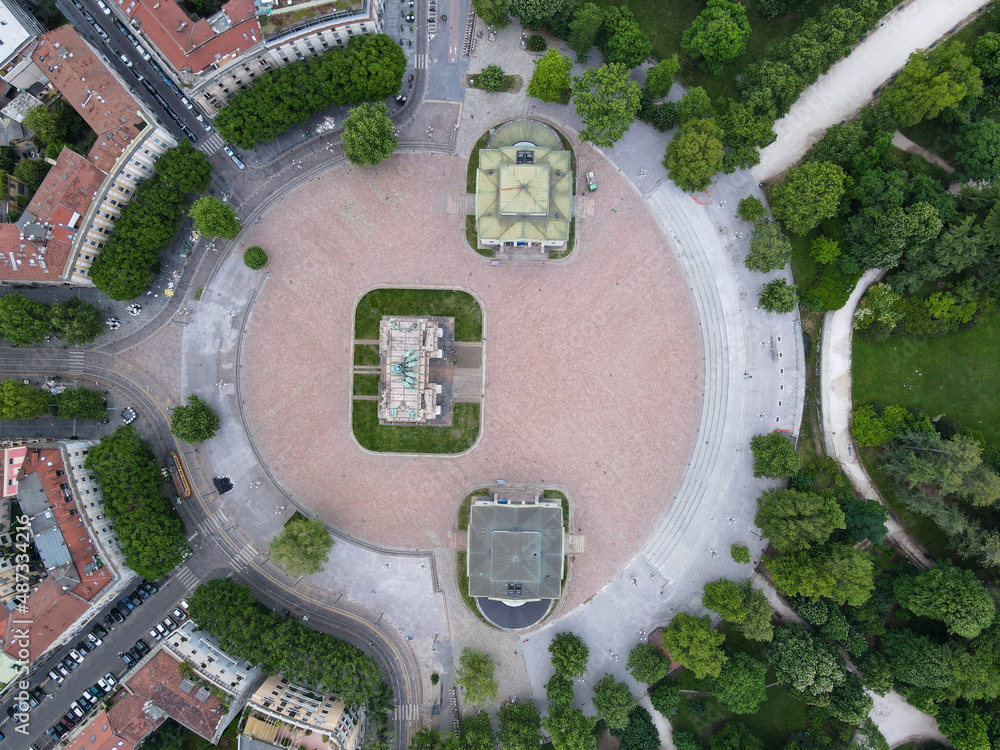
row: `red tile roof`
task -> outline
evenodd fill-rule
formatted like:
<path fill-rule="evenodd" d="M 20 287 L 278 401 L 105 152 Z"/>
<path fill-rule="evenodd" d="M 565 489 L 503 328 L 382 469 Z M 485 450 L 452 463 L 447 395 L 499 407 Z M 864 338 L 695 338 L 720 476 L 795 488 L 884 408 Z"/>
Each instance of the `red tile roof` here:
<path fill-rule="evenodd" d="M 89 723 L 80 730 L 78 735 L 67 745 L 68 750 L 133 750 L 135 745 L 131 743 L 119 744 L 122 740 L 115 732 L 107 711 L 102 711 L 93 717 Z"/>
<path fill-rule="evenodd" d="M 27 630 L 28 661 L 32 661 L 46 650 L 70 625 L 81 617 L 88 609 L 87 603 L 73 595 L 62 591 L 57 581 L 50 577 L 43 582 L 36 591 L 30 595 L 26 603 L 27 611 L 11 613 L 8 617 L 4 650 L 11 656 L 18 658 L 18 652 L 22 645 L 17 639 L 23 635 L 20 630 Z"/>
<path fill-rule="evenodd" d="M 200 687 L 196 685 L 187 693 L 180 689 L 181 678 L 178 660 L 166 651 L 158 650 L 150 660 L 127 681 L 127 686 L 134 693 L 151 701 L 176 721 L 206 739 L 211 740 L 226 714 L 218 698 L 210 695 L 204 702 L 195 697 Z"/>
<path fill-rule="evenodd" d="M 99 136 L 87 158 L 104 171 L 108 171 L 128 145 L 146 126 L 139 113 L 140 105 L 73 27 L 68 24 L 57 28 L 41 37 L 31 57 L 53 84 Z"/>
<path fill-rule="evenodd" d="M 109 718 L 117 736 L 131 745 L 137 745 L 163 722 L 165 717 L 158 712 L 151 711 L 156 718 L 151 718 L 146 711 L 148 699 L 140 695 L 125 694 L 108 712 Z"/>
<path fill-rule="evenodd" d="M 232 26 L 218 35 L 205 19 L 192 20 L 174 0 L 138 0 L 131 9 L 123 8 L 131 19 L 138 19 L 141 29 L 158 49 L 178 71 L 201 72 L 217 60 L 234 53 L 239 54 L 262 40 L 260 26 L 257 20 L 253 0 L 232 0 L 221 7 Z"/>

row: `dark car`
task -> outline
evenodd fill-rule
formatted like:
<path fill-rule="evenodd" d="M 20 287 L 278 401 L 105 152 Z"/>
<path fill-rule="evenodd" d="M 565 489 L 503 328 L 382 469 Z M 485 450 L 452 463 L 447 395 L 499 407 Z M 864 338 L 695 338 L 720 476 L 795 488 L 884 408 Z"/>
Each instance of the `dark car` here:
<path fill-rule="evenodd" d="M 69 732 L 70 726 L 63 721 L 59 721 L 54 727 L 57 733 L 60 738 Z"/>
<path fill-rule="evenodd" d="M 112 612 L 117 611 L 123 619 L 127 617 L 131 614 L 131 608 L 127 606 L 123 603 L 119 603 Z"/>
<path fill-rule="evenodd" d="M 135 647 L 129 648 L 129 653 L 136 662 L 137 662 L 141 659 L 141 655 L 139 651 Z"/>
<path fill-rule="evenodd" d="M 104 620 L 105 624 L 109 627 L 113 627 L 114 621 L 111 613 L 105 615 Z"/>
<path fill-rule="evenodd" d="M 67 712 L 62 718 L 62 723 L 66 724 L 69 729 L 73 728 L 76 724 L 76 718 L 72 712 Z"/>
<path fill-rule="evenodd" d="M 99 624 L 94 624 L 93 631 L 98 635 L 103 638 L 103 637 L 107 636 L 108 632 L 103 626 Z"/>
<path fill-rule="evenodd" d="M 141 655 L 149 653 L 150 649 L 146 642 L 141 639 L 136 641 L 135 646 L 136 651 Z"/>
<path fill-rule="evenodd" d="M 96 646 L 88 640 L 84 640 L 79 642 L 75 645 L 76 650 L 82 653 L 88 653 L 93 650 Z"/>
<path fill-rule="evenodd" d="M 144 580 L 142 584 L 148 593 L 153 594 L 157 593 L 159 589 L 158 585 L 156 583 L 145 581 Z"/>
<path fill-rule="evenodd" d="M 129 652 L 124 652 L 119 655 L 129 668 L 135 665 L 136 661 Z"/>
<path fill-rule="evenodd" d="M 11 706 L 6 709 L 7 716 L 15 723 L 19 721 L 19 714 L 14 706 Z"/>
<path fill-rule="evenodd" d="M 49 696 L 40 686 L 36 686 L 31 692 L 34 697 L 40 702 Z"/>
<path fill-rule="evenodd" d="M 139 602 L 147 600 L 150 595 L 141 587 L 137 587 L 132 594 L 132 598 L 134 599 L 138 598 Z"/>
<path fill-rule="evenodd" d="M 129 613 L 135 608 L 135 604 L 131 600 L 130 598 L 126 596 L 121 601 L 118 606 L 120 608 L 124 607 Z"/>
<path fill-rule="evenodd" d="M 112 627 L 114 623 L 121 623 L 125 620 L 125 616 L 120 609 L 116 606 L 110 610 L 109 616 L 112 621 Z"/>
<path fill-rule="evenodd" d="M 63 666 L 70 671 L 73 671 L 78 665 L 76 661 L 71 657 L 67 656 L 59 663 Z"/>

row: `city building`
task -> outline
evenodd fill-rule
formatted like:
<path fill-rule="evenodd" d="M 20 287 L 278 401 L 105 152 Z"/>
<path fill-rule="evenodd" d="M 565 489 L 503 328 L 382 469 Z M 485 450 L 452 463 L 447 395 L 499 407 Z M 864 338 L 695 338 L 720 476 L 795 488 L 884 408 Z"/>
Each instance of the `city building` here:
<path fill-rule="evenodd" d="M 363 728 L 364 715 L 363 708 L 359 707 L 346 710 L 344 702 L 332 696 L 319 693 L 304 686 L 293 683 L 280 675 L 271 675 L 250 697 L 248 705 L 265 718 L 255 717 L 252 724 L 249 720 L 242 734 L 259 741 L 275 745 L 281 733 L 281 724 L 286 724 L 304 731 L 314 732 L 332 741 L 339 750 L 355 750 Z"/>
<path fill-rule="evenodd" d="M 68 473 L 78 501 L 78 507 L 82 510 L 106 565 L 120 575 L 127 572 L 122 544 L 114 531 L 114 524 L 104 513 L 104 499 L 100 486 L 95 475 L 84 466 L 89 449 L 97 442 L 89 441 L 74 441 L 63 444 L 64 463 L 71 468 Z"/>
<path fill-rule="evenodd" d="M 380 425 L 450 425 L 452 416 L 452 392 L 454 357 L 454 318 L 403 316 L 384 316 L 380 323 L 379 351 L 381 363 L 377 411 Z"/>
<path fill-rule="evenodd" d="M 154 704 L 141 696 L 130 693 L 126 693 L 109 708 L 93 715 L 89 722 L 78 727 L 64 739 L 68 750 L 133 750 L 141 744 L 143 739 L 156 729 L 165 719 L 164 713 Z"/>
<path fill-rule="evenodd" d="M 146 113 L 113 71 L 101 61 L 89 44 L 68 24 L 40 37 L 31 54 L 51 82 L 97 134 L 96 141 L 86 157 L 64 148 L 16 225 L 0 224 L 0 282 L 92 285 L 88 270 L 103 247 L 123 206 L 128 202 L 137 184 L 150 173 L 157 157 L 177 142 Z"/>
<path fill-rule="evenodd" d="M 3 488 L 2 497 L 7 498 L 16 495 L 18 486 L 17 477 L 28 451 L 27 446 L 21 446 L 4 447 L 3 458 Z M 10 527 L 10 519 L 9 512 L 5 515 L 0 516 L 0 533 L 6 533 Z"/>
<path fill-rule="evenodd" d="M 513 629 L 530 626 L 542 618 L 548 610 L 552 601 L 560 597 L 564 565 L 564 528 L 561 502 L 548 502 L 539 490 L 502 487 L 490 496 L 475 498 L 470 507 L 467 546 L 467 571 L 469 582 L 469 595 L 476 598 L 478 607 L 490 621 L 503 628 Z"/>
<path fill-rule="evenodd" d="M 44 78 L 31 59 L 31 51 L 36 40 L 45 30 L 29 11 L 14 0 L 0 0 L 0 75 L 6 83 L 17 89 L 26 89 L 34 83 Z"/>
<path fill-rule="evenodd" d="M 548 249 L 564 247 L 569 238 L 572 215 L 574 185 L 571 152 L 563 149 L 560 137 L 552 128 L 540 122 L 526 119 L 508 122 L 498 129 L 485 148 L 479 151 L 479 163 L 476 175 L 475 218 L 478 240 L 481 247 L 512 248 L 525 252 L 537 252 L 545 258 Z"/>

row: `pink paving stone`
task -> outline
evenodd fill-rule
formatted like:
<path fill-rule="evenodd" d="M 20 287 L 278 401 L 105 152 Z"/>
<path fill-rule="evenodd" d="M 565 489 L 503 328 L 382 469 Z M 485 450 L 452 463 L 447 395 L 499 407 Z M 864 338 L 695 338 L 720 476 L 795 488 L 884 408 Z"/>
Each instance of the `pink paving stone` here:
<path fill-rule="evenodd" d="M 497 479 L 566 485 L 575 501 L 571 519 L 586 537 L 585 553 L 577 557 L 564 611 L 589 598 L 635 555 L 673 499 L 692 449 L 702 393 L 702 361 L 696 316 L 685 277 L 651 215 L 622 176 L 599 169 L 596 216 L 577 223 L 578 244 L 570 262 L 492 266 L 464 242 L 464 217 L 446 214 L 447 195 L 465 191 L 466 159 L 438 155 L 397 155 L 377 168 L 339 168 L 287 197 L 245 242 L 266 247 L 270 277 L 252 310 L 243 357 L 243 391 L 252 430 L 276 477 L 304 505 L 353 535 L 391 547 L 428 548 L 444 547 L 466 491 Z M 475 293 L 485 309 L 485 395 L 481 441 L 465 455 L 433 457 L 371 455 L 358 448 L 351 435 L 352 311 L 358 299 L 371 288 L 418 284 L 459 288 Z M 581 163 L 600 163 L 587 146 L 578 147 Z"/>

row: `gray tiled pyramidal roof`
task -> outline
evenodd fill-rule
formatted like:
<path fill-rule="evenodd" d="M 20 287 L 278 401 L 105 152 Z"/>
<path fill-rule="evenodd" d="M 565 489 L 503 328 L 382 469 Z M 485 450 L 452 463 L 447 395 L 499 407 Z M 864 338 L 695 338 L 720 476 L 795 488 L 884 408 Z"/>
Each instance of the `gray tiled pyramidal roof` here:
<path fill-rule="evenodd" d="M 562 509 L 557 505 L 526 505 L 479 502 L 470 507 L 468 558 L 469 592 L 470 596 L 509 600 L 555 599 L 559 597 L 563 566 L 563 538 Z M 520 586 L 520 594 L 510 595 L 509 584 Z"/>

